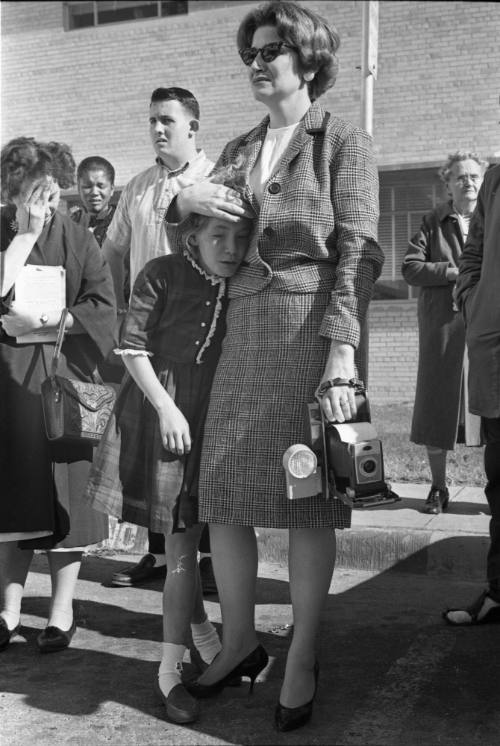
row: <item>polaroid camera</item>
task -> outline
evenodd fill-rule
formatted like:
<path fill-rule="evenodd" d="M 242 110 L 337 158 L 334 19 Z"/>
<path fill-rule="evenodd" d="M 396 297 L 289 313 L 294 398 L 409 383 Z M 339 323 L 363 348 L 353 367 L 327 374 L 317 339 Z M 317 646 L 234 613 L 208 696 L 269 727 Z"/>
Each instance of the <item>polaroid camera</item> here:
<path fill-rule="evenodd" d="M 322 494 L 326 499 L 335 498 L 354 508 L 360 508 L 394 502 L 400 500 L 399 496 L 390 489 L 390 485 L 385 482 L 382 444 L 371 422 L 369 404 L 364 390 L 356 392 L 357 413 L 354 419 L 344 423 L 333 423 L 326 421 L 319 403 L 306 404 L 304 408 L 304 424 L 305 444 L 296 444 L 287 449 L 283 457 L 287 495 L 290 500 Z"/>

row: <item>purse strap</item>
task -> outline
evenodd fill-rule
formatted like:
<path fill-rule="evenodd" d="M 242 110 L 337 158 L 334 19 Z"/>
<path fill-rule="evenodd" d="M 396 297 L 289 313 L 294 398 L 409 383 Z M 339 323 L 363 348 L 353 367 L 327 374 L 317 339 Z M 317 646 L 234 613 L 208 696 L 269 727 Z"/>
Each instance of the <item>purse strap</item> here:
<path fill-rule="evenodd" d="M 68 313 L 68 308 L 64 308 L 61 315 L 56 342 L 52 358 L 51 364 L 51 368 L 50 377 L 52 378 L 56 376 L 62 344 L 64 339 L 64 335 L 66 330 L 66 321 Z"/>

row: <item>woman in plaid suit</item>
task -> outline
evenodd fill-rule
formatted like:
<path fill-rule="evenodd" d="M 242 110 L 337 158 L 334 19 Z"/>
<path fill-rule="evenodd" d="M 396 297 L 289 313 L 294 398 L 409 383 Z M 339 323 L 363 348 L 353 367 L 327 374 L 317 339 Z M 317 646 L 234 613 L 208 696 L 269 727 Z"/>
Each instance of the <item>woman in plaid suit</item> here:
<path fill-rule="evenodd" d="M 335 83 L 339 38 L 321 17 L 294 2 L 271 2 L 252 10 L 241 23 L 237 38 L 239 53 L 248 70 L 253 96 L 268 107 L 269 114 L 257 127 L 227 144 L 218 162 L 221 166 L 243 152 L 249 164 L 249 184 L 245 196 L 259 216 L 258 227 L 245 261 L 231 283 L 226 336 L 211 395 L 200 475 L 200 518 L 210 524 L 214 566 L 222 609 L 224 629 L 223 650 L 190 690 L 201 698 L 219 692 L 234 675 L 246 675 L 253 681 L 267 662 L 267 655 L 258 642 L 254 627 L 254 599 L 258 561 L 254 527 L 289 528 L 289 572 L 294 629 L 275 717 L 278 730 L 293 730 L 310 720 L 318 673 L 314 647 L 320 616 L 330 586 L 335 558 L 335 528 L 350 527 L 350 509 L 338 501 L 319 496 L 291 501 L 286 496 L 281 456 L 291 444 L 303 441 L 302 407 L 313 399 L 320 384 L 322 408 L 329 419 L 343 422 L 355 413 L 353 385 L 331 385 L 335 378 L 347 383 L 356 377 L 355 351 L 375 280 L 379 276 L 384 258 L 377 242 L 378 184 L 370 137 L 363 131 L 325 111 L 315 99 Z M 235 216 L 245 212 L 237 192 L 204 182 L 182 190 L 169 217 L 173 222 L 193 210 L 206 214 Z"/>

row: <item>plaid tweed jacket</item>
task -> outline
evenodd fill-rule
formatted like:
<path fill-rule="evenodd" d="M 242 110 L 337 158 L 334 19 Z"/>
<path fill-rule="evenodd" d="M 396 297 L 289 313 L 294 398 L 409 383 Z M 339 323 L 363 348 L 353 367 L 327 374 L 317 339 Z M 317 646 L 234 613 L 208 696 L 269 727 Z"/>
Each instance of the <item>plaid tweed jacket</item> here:
<path fill-rule="evenodd" d="M 320 335 L 358 346 L 361 326 L 371 297 L 374 283 L 380 274 L 384 258 L 377 241 L 378 203 L 378 177 L 370 137 L 366 132 L 339 118 L 330 115 L 315 101 L 304 116 L 287 149 L 267 185 L 260 206 L 249 185 L 244 195 L 259 216 L 257 229 L 245 261 L 229 285 L 229 298 L 257 292 L 272 282 L 275 287 L 286 292 L 308 293 L 323 290 L 331 291 L 331 301 L 326 311 L 320 331 Z M 268 115 L 257 127 L 227 144 L 220 157 L 216 167 L 232 162 L 242 153 L 246 156 L 249 173 L 255 164 L 265 137 L 269 121 Z"/>

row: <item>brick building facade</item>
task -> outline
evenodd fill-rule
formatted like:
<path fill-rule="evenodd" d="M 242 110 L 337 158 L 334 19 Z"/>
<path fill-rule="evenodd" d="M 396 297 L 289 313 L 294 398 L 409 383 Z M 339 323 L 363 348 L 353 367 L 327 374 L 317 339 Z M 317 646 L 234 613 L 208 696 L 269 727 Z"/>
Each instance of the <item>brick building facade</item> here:
<path fill-rule="evenodd" d="M 200 101 L 202 116 L 199 143 L 214 160 L 227 140 L 255 124 L 266 112 L 250 95 L 245 70 L 236 52 L 235 36 L 238 23 L 254 2 L 216 2 L 201 0 L 179 3 L 124 2 L 68 3 L 52 2 L 2 2 L 2 143 L 21 134 L 64 141 L 72 145 L 76 161 L 96 152 L 110 160 L 116 168 L 118 188 L 153 161 L 147 123 L 149 94 L 155 87 L 177 85 L 191 89 Z M 416 305 L 398 270 L 408 239 L 417 228 L 422 215 L 444 197 L 435 171 L 450 151 L 472 148 L 493 161 L 500 158 L 499 136 L 498 73 L 500 66 L 500 6 L 492 2 L 380 1 L 379 6 L 379 40 L 378 73 L 374 97 L 374 141 L 380 172 L 380 241 L 387 259 L 370 312 L 370 388 L 373 401 L 413 399 L 417 356 Z M 339 78 L 334 88 L 323 96 L 323 105 L 334 113 L 358 123 L 360 114 L 361 1 L 303 1 L 337 27 L 341 37 Z M 134 21 L 108 22 L 118 7 L 129 13 L 134 5 L 138 8 Z M 175 13 L 162 17 L 139 17 L 157 11 Z M 93 12 L 95 24 L 71 29 L 75 23 L 87 23 Z"/>

